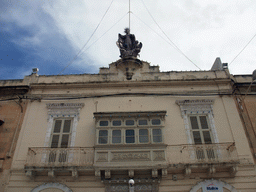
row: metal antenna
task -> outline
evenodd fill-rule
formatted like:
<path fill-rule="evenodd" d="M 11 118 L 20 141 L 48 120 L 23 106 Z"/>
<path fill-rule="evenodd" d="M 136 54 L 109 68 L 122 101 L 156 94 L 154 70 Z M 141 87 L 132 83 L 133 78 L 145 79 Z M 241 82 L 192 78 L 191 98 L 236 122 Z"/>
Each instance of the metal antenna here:
<path fill-rule="evenodd" d="M 130 12 L 131 14 L 130 7 L 130 0 L 129 1 L 129 28 L 131 31 L 130 24 Z"/>

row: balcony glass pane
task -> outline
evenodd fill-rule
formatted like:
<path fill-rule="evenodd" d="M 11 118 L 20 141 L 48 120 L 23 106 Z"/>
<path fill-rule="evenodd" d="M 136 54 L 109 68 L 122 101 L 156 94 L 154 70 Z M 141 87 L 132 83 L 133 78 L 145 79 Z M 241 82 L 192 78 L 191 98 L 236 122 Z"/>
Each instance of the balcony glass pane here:
<path fill-rule="evenodd" d="M 152 130 L 153 136 L 153 142 L 158 142 L 156 143 L 161 142 L 162 142 L 162 133 L 161 129 L 154 129 Z"/>
<path fill-rule="evenodd" d="M 106 130 L 100 130 L 99 132 L 99 136 L 108 136 L 108 131 Z"/>
<path fill-rule="evenodd" d="M 134 130 L 126 130 L 126 143 L 135 143 L 135 141 Z"/>
<path fill-rule="evenodd" d="M 206 116 L 200 116 L 199 119 L 200 117 L 200 121 L 202 129 L 208 129 L 208 126 Z"/>
<path fill-rule="evenodd" d="M 190 119 L 191 125 L 193 130 L 194 129 L 199 129 L 198 124 L 197 117 L 195 116 L 191 116 Z"/>
<path fill-rule="evenodd" d="M 55 122 L 54 131 L 52 132 L 56 133 L 60 133 L 61 126 L 62 120 L 55 120 Z"/>
<path fill-rule="evenodd" d="M 139 142 L 142 143 L 148 143 L 149 141 L 148 134 L 148 130 L 146 129 L 140 129 L 139 132 Z"/>
<path fill-rule="evenodd" d="M 108 131 L 106 130 L 100 130 L 99 133 L 99 138 L 98 142 L 101 144 L 107 144 L 108 142 Z"/>
<path fill-rule="evenodd" d="M 199 131 L 193 131 L 193 136 L 195 145 L 196 144 L 202 144 L 200 133 Z"/>
<path fill-rule="evenodd" d="M 99 143 L 102 144 L 107 144 L 108 141 L 108 137 L 99 137 Z"/>
<path fill-rule="evenodd" d="M 121 143 L 121 130 L 113 130 L 112 133 L 112 143 Z"/>
<path fill-rule="evenodd" d="M 161 124 L 161 120 L 159 119 L 152 119 L 151 123 L 153 124 L 151 125 L 160 125 Z"/>
<path fill-rule="evenodd" d="M 108 126 L 108 121 L 100 121 L 100 126 Z"/>
<path fill-rule="evenodd" d="M 147 125 L 148 123 L 149 122 L 145 119 L 142 119 L 138 121 L 139 125 Z"/>
<path fill-rule="evenodd" d="M 69 133 L 70 131 L 71 124 L 71 120 L 65 120 L 64 124 L 63 133 Z"/>
<path fill-rule="evenodd" d="M 126 120 L 125 123 L 125 125 L 129 126 L 133 126 L 134 124 L 134 120 Z"/>
<path fill-rule="evenodd" d="M 112 123 L 113 126 L 121 126 L 121 120 L 114 120 Z"/>

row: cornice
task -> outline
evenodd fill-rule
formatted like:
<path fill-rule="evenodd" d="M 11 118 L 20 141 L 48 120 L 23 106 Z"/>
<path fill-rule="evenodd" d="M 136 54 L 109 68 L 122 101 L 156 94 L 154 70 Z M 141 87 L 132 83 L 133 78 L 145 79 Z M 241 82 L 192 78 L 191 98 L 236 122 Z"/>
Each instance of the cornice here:
<path fill-rule="evenodd" d="M 60 89 L 81 88 L 96 88 L 125 87 L 144 87 L 165 86 L 179 86 L 198 85 L 202 85 L 206 86 L 220 84 L 227 84 L 231 83 L 231 79 L 223 79 L 195 79 L 185 80 L 179 79 L 175 80 L 171 79 L 167 80 L 152 80 L 130 81 L 109 81 L 87 82 L 78 82 L 56 83 L 34 83 L 30 85 L 31 89 Z"/>

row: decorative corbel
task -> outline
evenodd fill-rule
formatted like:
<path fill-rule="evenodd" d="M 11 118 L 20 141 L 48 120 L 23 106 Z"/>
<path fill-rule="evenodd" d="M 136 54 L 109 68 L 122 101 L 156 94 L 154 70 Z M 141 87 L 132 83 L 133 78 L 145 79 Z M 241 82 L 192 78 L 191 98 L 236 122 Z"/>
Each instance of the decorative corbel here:
<path fill-rule="evenodd" d="M 210 166 L 208 170 L 208 174 L 211 175 L 212 175 L 216 173 L 216 168 L 214 166 Z"/>
<path fill-rule="evenodd" d="M 27 170 L 25 174 L 25 175 L 31 179 L 33 179 L 35 175 L 35 172 L 31 170 Z"/>
<path fill-rule="evenodd" d="M 158 170 L 157 169 L 153 169 L 152 172 L 152 176 L 153 178 L 158 176 Z"/>
<path fill-rule="evenodd" d="M 235 176 L 238 170 L 238 167 L 235 165 L 231 167 L 230 170 L 230 174 L 233 176 Z"/>
<path fill-rule="evenodd" d="M 75 179 L 79 178 L 78 177 L 78 172 L 75 168 L 75 170 L 72 170 L 72 177 Z"/>
<path fill-rule="evenodd" d="M 95 177 L 101 177 L 101 171 L 99 170 L 95 170 Z"/>
<path fill-rule="evenodd" d="M 186 176 L 190 176 L 192 172 L 190 166 L 186 166 L 185 170 L 185 174 Z"/>
<path fill-rule="evenodd" d="M 163 168 L 165 169 L 162 169 L 162 177 L 167 177 L 168 173 L 167 168 Z"/>
<path fill-rule="evenodd" d="M 105 170 L 105 178 L 107 179 L 111 178 L 111 171 L 109 170 Z"/>
<path fill-rule="evenodd" d="M 48 170 L 48 176 L 52 178 L 56 177 L 55 176 L 54 170 L 50 170 L 49 172 Z"/>
<path fill-rule="evenodd" d="M 133 178 L 134 176 L 134 170 L 129 170 L 128 173 L 130 178 Z"/>

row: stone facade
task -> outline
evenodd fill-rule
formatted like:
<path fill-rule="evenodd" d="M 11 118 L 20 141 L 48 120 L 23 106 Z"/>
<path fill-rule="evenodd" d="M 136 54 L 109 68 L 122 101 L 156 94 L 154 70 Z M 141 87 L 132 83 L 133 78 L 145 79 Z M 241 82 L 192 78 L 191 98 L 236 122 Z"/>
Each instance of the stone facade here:
<path fill-rule="evenodd" d="M 22 99 L 26 98 L 28 103 L 11 168 L 11 173 L 6 192 L 35 192 L 60 191 L 64 192 L 105 191 L 129 191 L 129 178 L 135 179 L 134 191 L 167 191 L 206 192 L 210 191 L 233 192 L 253 192 L 256 188 L 256 176 L 254 160 L 233 95 L 233 84 L 228 69 L 221 68 L 221 63 L 217 62 L 218 66 L 209 71 L 173 72 L 160 72 L 158 66 L 152 66 L 148 63 L 137 59 L 121 59 L 109 65 L 109 68 L 101 68 L 99 74 L 92 75 L 88 74 L 52 76 L 40 76 L 33 74 L 18 81 L 0 81 L 0 86 L 30 86 L 30 90 Z"/>

